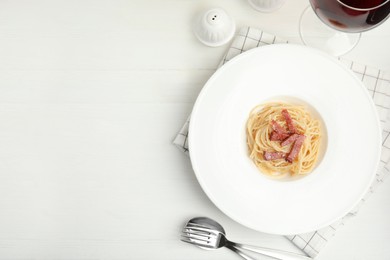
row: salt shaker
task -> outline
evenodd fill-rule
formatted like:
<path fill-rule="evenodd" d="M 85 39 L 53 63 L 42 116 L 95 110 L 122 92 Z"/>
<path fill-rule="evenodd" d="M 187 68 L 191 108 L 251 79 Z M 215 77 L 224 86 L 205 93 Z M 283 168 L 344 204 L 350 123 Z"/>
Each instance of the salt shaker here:
<path fill-rule="evenodd" d="M 235 23 L 233 19 L 221 8 L 212 8 L 198 15 L 195 20 L 193 26 L 193 30 L 196 37 L 204 44 L 208 46 L 215 47 L 223 45 L 230 41 L 234 35 L 235 31 Z"/>
<path fill-rule="evenodd" d="M 271 12 L 275 11 L 281 7 L 285 2 L 287 0 L 248 0 L 249 4 L 255 9 L 258 11 L 263 12 Z"/>

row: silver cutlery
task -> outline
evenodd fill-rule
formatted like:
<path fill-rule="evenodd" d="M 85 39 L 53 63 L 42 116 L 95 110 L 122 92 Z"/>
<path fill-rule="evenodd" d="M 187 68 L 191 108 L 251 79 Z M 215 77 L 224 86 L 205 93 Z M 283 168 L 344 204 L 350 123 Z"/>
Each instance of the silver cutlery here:
<path fill-rule="evenodd" d="M 226 238 L 226 233 L 223 227 L 218 223 L 210 218 L 202 217 L 196 217 L 189 220 L 182 230 L 181 241 L 189 243 L 204 249 L 217 249 L 222 247 L 226 247 L 239 255 L 246 260 L 256 260 L 243 252 L 242 249 L 271 257 L 275 259 L 286 260 L 307 260 L 312 258 L 306 256 L 274 249 L 259 247 L 237 243 L 230 241 Z"/>

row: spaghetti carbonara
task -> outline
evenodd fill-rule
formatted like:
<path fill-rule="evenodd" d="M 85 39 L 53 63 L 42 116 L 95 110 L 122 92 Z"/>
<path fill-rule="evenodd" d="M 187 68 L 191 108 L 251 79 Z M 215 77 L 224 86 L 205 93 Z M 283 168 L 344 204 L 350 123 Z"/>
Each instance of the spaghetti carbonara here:
<path fill-rule="evenodd" d="M 317 159 L 320 145 L 321 133 L 320 122 L 312 118 L 308 111 L 304 107 L 285 103 L 274 102 L 256 106 L 250 113 L 246 126 L 247 136 L 247 143 L 249 151 L 249 155 L 261 172 L 276 177 L 282 177 L 287 174 L 296 175 L 304 175 L 310 172 L 315 166 Z"/>

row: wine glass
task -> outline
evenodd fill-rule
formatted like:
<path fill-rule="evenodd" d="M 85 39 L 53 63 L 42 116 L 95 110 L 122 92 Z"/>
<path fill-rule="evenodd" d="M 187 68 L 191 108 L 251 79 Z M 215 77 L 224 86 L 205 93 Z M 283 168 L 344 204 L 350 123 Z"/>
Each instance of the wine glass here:
<path fill-rule="evenodd" d="M 390 9 L 390 0 L 309 0 L 311 7 L 307 7 L 301 16 L 300 23 L 300 35 L 303 42 L 307 45 L 321 49 L 336 56 L 340 56 L 350 51 L 355 47 L 359 40 L 362 32 L 369 30 L 381 24 L 389 17 Z"/>

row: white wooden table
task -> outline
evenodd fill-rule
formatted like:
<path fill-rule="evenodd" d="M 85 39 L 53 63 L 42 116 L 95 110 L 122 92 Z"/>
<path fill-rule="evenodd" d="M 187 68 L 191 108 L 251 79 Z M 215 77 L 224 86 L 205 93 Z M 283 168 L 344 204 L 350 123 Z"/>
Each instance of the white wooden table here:
<path fill-rule="evenodd" d="M 206 47 L 197 41 L 191 31 L 191 23 L 198 12 L 213 7 L 223 7 L 235 20 L 238 27 L 245 25 L 255 26 L 291 40 L 299 40 L 298 25 L 300 14 L 308 4 L 307 0 L 289 0 L 279 11 L 269 14 L 262 14 L 251 8 L 245 0 L 61 0 L 1 0 L 0 5 L 0 259 L 240 259 L 226 248 L 210 252 L 179 242 L 179 231 L 186 220 L 195 216 L 204 215 L 215 218 L 223 224 L 232 240 L 299 252 L 286 238 L 252 231 L 232 221 L 218 210 L 204 194 L 194 175 L 188 158 L 170 143 L 188 115 L 199 91 L 216 68 L 228 45 L 216 48 Z M 317 259 L 390 259 L 390 179 L 377 191 L 354 219 L 341 229 Z M 390 71 L 390 20 L 381 26 L 364 34 L 358 46 L 345 57 Z"/>

